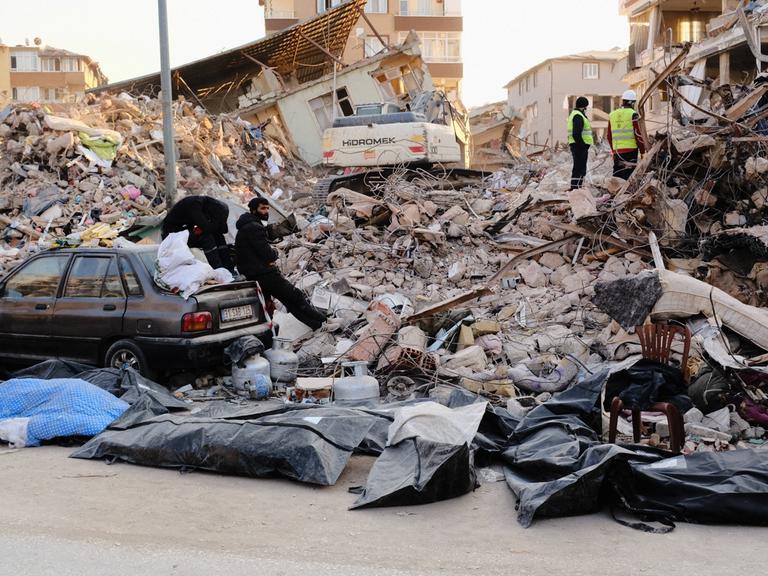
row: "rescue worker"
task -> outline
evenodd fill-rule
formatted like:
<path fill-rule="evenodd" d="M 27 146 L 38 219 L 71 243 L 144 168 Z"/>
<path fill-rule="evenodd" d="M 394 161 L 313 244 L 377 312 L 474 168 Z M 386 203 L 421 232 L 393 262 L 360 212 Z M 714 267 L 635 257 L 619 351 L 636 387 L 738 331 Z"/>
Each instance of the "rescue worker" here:
<path fill-rule="evenodd" d="M 645 153 L 645 145 L 639 125 L 639 115 L 634 108 L 637 98 L 635 91 L 627 89 L 622 96 L 622 106 L 610 113 L 607 135 L 613 153 L 614 165 L 613 175 L 628 180 L 632 174 L 637 164 L 640 154 Z"/>
<path fill-rule="evenodd" d="M 239 272 L 249 280 L 259 282 L 265 298 L 272 297 L 280 301 L 292 315 L 315 331 L 327 320 L 325 314 L 315 308 L 301 291 L 284 278 L 277 266 L 278 254 L 269 242 L 271 235 L 267 225 L 270 207 L 266 198 L 254 198 L 248 204 L 249 212 L 242 215 L 238 220 L 235 247 Z"/>
<path fill-rule="evenodd" d="M 164 240 L 169 234 L 189 230 L 188 247 L 193 248 L 199 248 L 203 250 L 210 265 L 214 268 L 225 268 L 234 273 L 234 267 L 225 238 L 228 228 L 227 220 L 229 213 L 229 208 L 225 203 L 207 196 L 187 196 L 174 204 L 163 222 L 161 235 Z"/>
<path fill-rule="evenodd" d="M 588 154 L 590 146 L 594 144 L 593 134 L 590 121 L 586 115 L 586 110 L 589 105 L 589 100 L 582 96 L 577 98 L 574 109 L 569 116 L 567 125 L 568 133 L 568 143 L 573 159 L 573 166 L 571 178 L 571 182 L 569 190 L 573 190 L 581 188 L 587 171 Z"/>

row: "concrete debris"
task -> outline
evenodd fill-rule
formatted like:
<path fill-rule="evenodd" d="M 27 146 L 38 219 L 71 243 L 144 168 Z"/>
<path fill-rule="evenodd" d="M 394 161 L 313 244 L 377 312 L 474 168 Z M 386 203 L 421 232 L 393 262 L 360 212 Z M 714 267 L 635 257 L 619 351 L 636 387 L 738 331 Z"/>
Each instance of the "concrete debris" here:
<path fill-rule="evenodd" d="M 456 176 L 402 167 L 319 194 L 316 184 L 326 174 L 295 159 L 289 148 L 263 134 L 253 139 L 247 123 L 229 116 L 216 116 L 179 98 L 174 107 L 178 150 L 179 194 L 207 194 L 243 207 L 255 195 L 269 196 L 284 212 L 294 214 L 302 232 L 279 240 L 280 271 L 329 316 L 326 326 L 314 334 L 277 311 L 280 335 L 292 341 L 299 357 L 301 375 L 327 379 L 338 376 L 341 362 L 365 361 L 376 379 L 407 377 L 415 382 L 408 395 L 427 382 L 449 381 L 519 413 L 533 406 L 521 399 L 564 389 L 604 364 L 637 357 L 640 347 L 632 329 L 647 320 L 666 321 L 705 315 L 720 333 L 736 334 L 748 348 L 738 367 L 757 370 L 768 361 L 768 317 L 761 308 L 768 304 L 768 236 L 763 228 L 768 171 L 759 150 L 762 143 L 744 138 L 745 116 L 727 123 L 719 112 L 704 123 L 681 123 L 673 117 L 671 125 L 651 136 L 656 141 L 628 181 L 612 177 L 610 151 L 597 144 L 587 186 L 568 194 L 572 158 L 567 150 L 551 150 L 505 162 L 497 173 Z M 16 105 L 0 125 L 0 266 L 4 270 L 45 246 L 109 244 L 122 237 L 146 243 L 166 210 L 159 101 L 122 95 L 48 109 L 33 105 Z M 689 436 L 717 441 L 758 433 L 761 422 L 744 419 L 748 426 L 733 434 L 733 420 L 725 430 L 722 416 L 715 422 L 690 422 Z M 302 379 L 292 396 L 299 401 L 327 401 L 327 381 L 316 388 Z M 747 399 L 762 406 L 768 399 L 755 392 L 768 386 L 752 382 Z M 737 406 L 743 399 L 743 384 L 735 381 L 727 399 Z M 695 341 L 690 361 L 700 363 L 705 345 Z M 649 232 L 659 239 L 649 251 Z M 721 339 L 706 340 L 708 350 Z M 657 431 L 662 447 L 667 435 Z M 733 349 L 717 357 L 730 358 Z"/>

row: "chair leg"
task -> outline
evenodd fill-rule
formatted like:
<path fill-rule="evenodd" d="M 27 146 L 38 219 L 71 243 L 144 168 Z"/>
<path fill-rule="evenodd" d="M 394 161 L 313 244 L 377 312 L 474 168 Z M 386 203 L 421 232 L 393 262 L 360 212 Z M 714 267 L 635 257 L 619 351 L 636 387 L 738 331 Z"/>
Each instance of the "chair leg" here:
<path fill-rule="evenodd" d="M 668 404 L 666 412 L 670 434 L 670 449 L 676 453 L 680 453 L 684 443 L 684 426 L 682 417 L 676 406 L 672 404 Z"/>
<path fill-rule="evenodd" d="M 609 443 L 616 443 L 618 419 L 619 415 L 623 408 L 623 403 L 621 399 L 617 397 L 614 397 L 611 404 L 609 426 Z"/>
<path fill-rule="evenodd" d="M 634 443 L 639 443 L 641 438 L 641 411 L 638 409 L 633 409 L 632 412 L 633 439 Z"/>

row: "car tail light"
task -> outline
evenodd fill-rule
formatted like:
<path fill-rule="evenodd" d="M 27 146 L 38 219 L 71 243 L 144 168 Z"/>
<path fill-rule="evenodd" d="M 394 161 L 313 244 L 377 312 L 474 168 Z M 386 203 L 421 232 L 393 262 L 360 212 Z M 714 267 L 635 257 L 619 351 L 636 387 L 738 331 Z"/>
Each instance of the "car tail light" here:
<path fill-rule="evenodd" d="M 409 149 L 412 153 L 424 153 L 425 149 L 424 146 L 410 146 Z"/>
<path fill-rule="evenodd" d="M 198 312 L 194 313 L 187 313 L 182 318 L 182 332 L 199 332 L 209 330 L 212 328 L 212 316 L 210 312 Z"/>

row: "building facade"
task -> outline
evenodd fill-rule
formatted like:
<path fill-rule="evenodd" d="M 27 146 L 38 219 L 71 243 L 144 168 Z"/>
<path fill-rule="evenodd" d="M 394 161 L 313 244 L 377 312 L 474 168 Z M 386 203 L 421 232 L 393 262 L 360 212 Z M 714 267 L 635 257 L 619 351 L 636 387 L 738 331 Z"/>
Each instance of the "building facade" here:
<path fill-rule="evenodd" d="M 107 80 L 97 64 L 90 57 L 65 50 L 37 45 L 31 46 L 0 46 L 0 100 L 20 102 L 63 102 L 73 100 L 84 95 L 85 90 L 105 84 Z"/>
<path fill-rule="evenodd" d="M 422 57 L 427 64 L 436 88 L 443 89 L 451 99 L 460 99 L 461 85 L 463 77 L 462 42 L 463 20 L 460 0 L 368 0 L 365 9 L 365 18 L 361 17 L 357 25 L 352 31 L 342 58 L 345 63 L 352 63 L 375 55 L 384 49 L 385 44 L 391 46 L 401 44 L 412 30 L 418 34 L 421 40 Z M 264 6 L 266 34 L 271 34 L 313 17 L 341 4 L 344 0 L 259 0 L 260 5 Z"/>
<path fill-rule="evenodd" d="M 618 49 L 604 52 L 597 51 L 549 59 L 519 75 L 506 85 L 509 108 L 521 119 L 517 135 L 522 153 L 530 153 L 545 148 L 567 143 L 567 118 L 579 96 L 586 96 L 590 101 L 589 115 L 597 138 L 603 138 L 610 112 L 620 104 L 620 96 L 627 87 L 623 79 L 627 69 L 627 53 Z"/>

